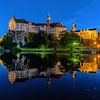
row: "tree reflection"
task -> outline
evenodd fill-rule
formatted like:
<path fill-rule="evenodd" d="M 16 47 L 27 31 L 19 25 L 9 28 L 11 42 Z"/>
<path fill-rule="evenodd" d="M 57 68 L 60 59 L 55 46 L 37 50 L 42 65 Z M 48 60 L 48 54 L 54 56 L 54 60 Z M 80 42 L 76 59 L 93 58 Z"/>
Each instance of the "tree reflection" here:
<path fill-rule="evenodd" d="M 88 55 L 70 54 L 48 54 L 43 57 L 39 54 L 21 54 L 18 58 L 16 55 L 8 54 L 4 54 L 0 56 L 0 58 L 2 62 L 3 66 L 5 66 L 8 71 L 9 82 L 10 81 L 12 83 L 28 80 L 34 78 L 39 78 L 37 77 L 43 78 L 47 78 L 48 85 L 52 84 L 51 83 L 51 79 L 53 78 L 56 79 L 59 79 L 65 75 L 67 74 L 65 73 L 70 73 L 72 74 L 72 78 L 75 78 L 77 73 L 77 71 L 84 72 L 97 72 L 98 68 L 98 61 L 99 56 L 93 55 Z"/>

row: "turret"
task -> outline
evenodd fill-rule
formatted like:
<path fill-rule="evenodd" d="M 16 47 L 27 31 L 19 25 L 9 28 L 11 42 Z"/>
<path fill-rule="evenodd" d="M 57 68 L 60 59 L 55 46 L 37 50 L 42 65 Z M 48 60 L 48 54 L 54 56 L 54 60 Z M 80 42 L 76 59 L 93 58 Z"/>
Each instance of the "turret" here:
<path fill-rule="evenodd" d="M 49 12 L 46 20 L 47 24 L 50 24 L 51 22 L 51 17 Z"/>
<path fill-rule="evenodd" d="M 76 31 L 76 24 L 74 23 L 72 23 L 72 31 Z"/>
<path fill-rule="evenodd" d="M 9 23 L 8 30 L 12 30 L 10 31 L 15 30 L 16 26 L 16 20 L 14 15 L 10 20 Z"/>
<path fill-rule="evenodd" d="M 13 15 L 11 19 L 15 19 L 15 15 L 14 17 Z"/>
<path fill-rule="evenodd" d="M 11 70 L 8 74 L 9 81 L 13 84 L 14 82 L 15 84 L 16 78 L 16 73 L 12 71 Z"/>

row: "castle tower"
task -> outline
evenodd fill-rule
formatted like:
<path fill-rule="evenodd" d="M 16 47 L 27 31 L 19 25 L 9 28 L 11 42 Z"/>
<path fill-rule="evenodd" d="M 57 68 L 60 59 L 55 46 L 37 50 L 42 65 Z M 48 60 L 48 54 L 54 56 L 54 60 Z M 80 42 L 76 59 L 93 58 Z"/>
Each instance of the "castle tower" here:
<path fill-rule="evenodd" d="M 9 23 L 8 29 L 11 30 L 15 30 L 16 26 L 16 23 L 14 15 L 10 20 Z"/>
<path fill-rule="evenodd" d="M 50 24 L 51 22 L 51 17 L 49 12 L 46 20 L 47 24 Z"/>
<path fill-rule="evenodd" d="M 72 31 L 76 31 L 76 24 L 74 23 L 72 23 Z"/>
<path fill-rule="evenodd" d="M 13 84 L 16 80 L 16 73 L 12 71 L 11 70 L 8 74 L 9 81 Z"/>

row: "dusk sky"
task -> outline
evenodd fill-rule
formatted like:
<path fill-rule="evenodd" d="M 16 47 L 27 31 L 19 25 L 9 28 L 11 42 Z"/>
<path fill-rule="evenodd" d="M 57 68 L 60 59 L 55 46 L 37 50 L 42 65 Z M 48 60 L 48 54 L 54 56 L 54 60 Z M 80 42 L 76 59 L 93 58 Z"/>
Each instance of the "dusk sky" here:
<path fill-rule="evenodd" d="M 38 23 L 39 22 L 44 22 L 46 21 L 46 17 L 48 13 L 49 12 L 50 12 L 52 20 L 52 22 L 60 22 L 66 25 L 67 29 L 71 29 L 71 26 L 72 22 L 75 22 L 77 26 L 77 29 L 81 29 L 96 28 L 100 31 L 100 0 L 2 0 L 0 3 L 0 37 L 5 33 L 7 32 L 8 28 L 8 23 L 10 19 L 12 16 L 16 16 L 18 18 L 25 18 L 27 20 Z"/>

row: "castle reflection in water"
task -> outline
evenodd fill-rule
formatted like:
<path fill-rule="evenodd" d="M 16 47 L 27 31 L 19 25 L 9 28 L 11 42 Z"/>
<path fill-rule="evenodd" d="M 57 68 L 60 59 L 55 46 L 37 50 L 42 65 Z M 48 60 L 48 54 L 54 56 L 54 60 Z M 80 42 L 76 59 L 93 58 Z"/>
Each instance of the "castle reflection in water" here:
<path fill-rule="evenodd" d="M 86 55 L 80 54 L 48 54 L 44 56 L 33 54 L 21 54 L 20 57 L 15 56 L 10 54 L 4 54 L 0 56 L 0 63 L 7 69 L 8 73 L 8 78 L 10 82 L 11 83 L 13 84 L 17 82 L 23 82 L 27 80 L 29 80 L 35 78 L 46 78 L 47 80 L 48 85 L 50 85 L 53 78 L 55 79 L 59 79 L 68 73 L 71 73 L 73 78 L 77 77 L 77 72 L 79 71 L 83 73 L 96 73 L 100 67 L 100 54 L 89 55 L 85 54 Z"/>

